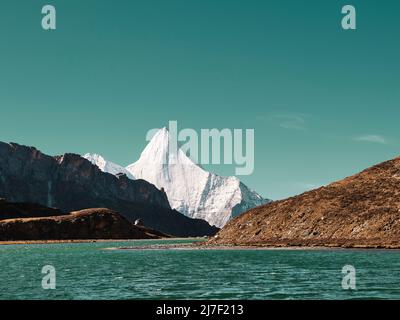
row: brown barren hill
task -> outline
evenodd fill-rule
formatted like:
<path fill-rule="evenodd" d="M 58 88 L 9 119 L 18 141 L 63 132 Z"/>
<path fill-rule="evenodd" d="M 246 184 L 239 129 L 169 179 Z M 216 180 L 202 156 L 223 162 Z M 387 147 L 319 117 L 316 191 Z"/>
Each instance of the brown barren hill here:
<path fill-rule="evenodd" d="M 208 244 L 248 245 L 267 246 L 308 246 L 400 248 L 400 157 L 382 163 L 365 170 L 360 173 L 323 187 L 284 200 L 278 201 L 250 210 L 229 222 Z"/>
<path fill-rule="evenodd" d="M 162 233 L 147 228 L 142 226 L 136 226 L 121 215 L 111 210 L 103 208 L 80 210 L 66 215 L 44 217 L 24 218 L 0 220 L 0 241 L 33 240 L 74 240 L 97 239 L 155 239 L 168 236 Z"/>

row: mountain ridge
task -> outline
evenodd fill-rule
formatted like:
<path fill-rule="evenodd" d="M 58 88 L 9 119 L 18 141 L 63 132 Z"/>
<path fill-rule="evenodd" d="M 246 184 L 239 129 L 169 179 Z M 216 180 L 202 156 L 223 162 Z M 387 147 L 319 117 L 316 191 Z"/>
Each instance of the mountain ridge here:
<path fill-rule="evenodd" d="M 101 171 L 115 175 L 121 174 L 125 174 L 128 178 L 132 180 L 136 180 L 136 178 L 127 170 L 123 167 L 113 162 L 107 160 L 100 155 L 95 153 L 86 153 L 86 154 L 82 156 L 84 158 L 88 160 L 93 164 L 97 166 L 98 166 Z"/>
<path fill-rule="evenodd" d="M 89 161 L 76 154 L 67 153 L 61 156 L 52 157 L 44 154 L 35 148 L 24 146 L 14 143 L 6 143 L 0 142 L 0 198 L 4 198 L 11 202 L 27 202 L 36 203 L 49 207 L 56 207 L 65 212 L 70 212 L 88 208 L 104 207 L 119 212 L 131 221 L 142 219 L 145 225 L 153 229 L 176 236 L 200 236 L 213 234 L 218 230 L 208 225 L 205 221 L 190 219 L 170 207 L 166 194 L 148 182 L 140 179 L 132 180 L 123 175 L 117 177 L 111 174 L 103 172 Z"/>
<path fill-rule="evenodd" d="M 171 141 L 168 129 L 165 127 L 158 130 L 142 152 L 138 160 L 125 168 L 105 159 L 101 155 L 87 153 L 83 156 L 104 171 L 115 175 L 122 174 L 142 179 L 154 184 L 157 188 L 166 192 L 171 207 L 191 218 L 198 218 L 218 227 L 222 227 L 231 218 L 247 210 L 270 201 L 263 198 L 244 184 L 235 176 L 224 177 L 207 171 L 189 157 L 178 147 L 175 154 L 169 150 Z"/>

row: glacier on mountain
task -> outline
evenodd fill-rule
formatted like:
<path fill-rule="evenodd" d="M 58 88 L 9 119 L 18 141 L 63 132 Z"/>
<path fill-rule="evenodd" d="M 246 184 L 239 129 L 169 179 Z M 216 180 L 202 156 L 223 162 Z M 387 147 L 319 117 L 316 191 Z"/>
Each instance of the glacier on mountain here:
<path fill-rule="evenodd" d="M 202 219 L 213 225 L 221 228 L 232 218 L 247 210 L 266 203 L 270 201 L 251 190 L 236 177 L 223 177 L 206 171 L 194 162 L 179 148 L 175 154 L 170 152 L 169 147 L 171 138 L 167 129 L 163 128 L 156 133 L 143 151 L 138 161 L 125 168 L 112 162 L 106 160 L 98 154 L 87 154 L 83 157 L 96 165 L 103 171 L 115 175 L 124 174 L 131 179 L 142 179 L 154 184 L 157 188 L 165 190 L 172 208 L 189 217 Z"/>
<path fill-rule="evenodd" d="M 129 172 L 138 179 L 143 179 L 164 190 L 168 197 L 171 207 L 190 217 L 202 219 L 218 227 L 222 227 L 233 217 L 247 210 L 266 203 L 271 200 L 264 199 L 258 194 L 251 190 L 236 177 L 223 177 L 206 171 L 190 159 L 182 150 L 178 149 L 177 154 L 171 154 L 169 149 L 170 135 L 167 129 L 163 128 L 156 133 L 142 153 L 138 161 L 126 167 Z"/>

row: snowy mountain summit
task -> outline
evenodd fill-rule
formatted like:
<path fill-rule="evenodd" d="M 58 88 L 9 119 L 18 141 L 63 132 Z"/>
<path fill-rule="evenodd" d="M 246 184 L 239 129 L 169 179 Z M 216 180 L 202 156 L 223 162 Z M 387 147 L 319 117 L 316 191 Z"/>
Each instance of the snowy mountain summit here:
<path fill-rule="evenodd" d="M 222 227 L 233 217 L 245 211 L 270 201 L 265 199 L 247 187 L 236 177 L 223 177 L 206 171 L 191 160 L 182 150 L 178 149 L 175 154 L 171 154 L 170 149 L 171 137 L 167 129 L 163 128 L 156 133 L 142 153 L 138 161 L 126 167 L 127 171 L 136 178 L 145 180 L 164 190 L 168 197 L 171 207 L 189 217 L 202 219 L 218 227 Z"/>
<path fill-rule="evenodd" d="M 97 166 L 101 171 L 109 173 L 115 175 L 121 174 L 125 174 L 130 179 L 134 180 L 135 178 L 130 172 L 123 167 L 110 161 L 105 160 L 101 155 L 88 153 L 83 156 L 83 157 L 90 161 L 93 164 Z"/>

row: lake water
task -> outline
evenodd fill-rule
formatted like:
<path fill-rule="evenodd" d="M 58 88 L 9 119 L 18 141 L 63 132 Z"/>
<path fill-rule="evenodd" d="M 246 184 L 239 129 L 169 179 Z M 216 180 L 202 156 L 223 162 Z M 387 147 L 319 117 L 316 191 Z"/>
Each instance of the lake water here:
<path fill-rule="evenodd" d="M 367 298 L 388 299 L 400 299 L 400 251 L 376 250 L 101 250 L 105 248 L 124 246 L 141 246 L 158 243 L 165 243 L 165 241 L 131 241 L 127 242 L 105 242 L 73 244 L 13 245 L 0 246 L 0 299 L 361 299 Z M 41 270 L 44 265 L 53 265 L 56 270 L 56 290 L 42 290 L 42 277 Z M 342 290 L 342 267 L 349 264 L 356 268 L 356 290 Z"/>

